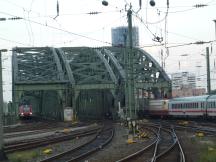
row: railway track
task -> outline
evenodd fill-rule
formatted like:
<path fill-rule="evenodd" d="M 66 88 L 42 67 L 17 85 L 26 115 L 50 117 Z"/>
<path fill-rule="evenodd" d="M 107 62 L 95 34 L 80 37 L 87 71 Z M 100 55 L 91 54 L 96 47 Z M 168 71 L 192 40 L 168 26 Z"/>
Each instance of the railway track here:
<path fill-rule="evenodd" d="M 59 154 L 53 156 L 46 159 L 41 160 L 40 162 L 70 162 L 79 161 L 89 155 L 101 149 L 111 141 L 114 135 L 114 128 L 112 127 L 105 127 L 100 131 L 98 131 L 98 132 L 94 137 L 90 139 L 85 143 L 80 146 L 68 150 Z"/>
<path fill-rule="evenodd" d="M 101 128 L 101 126 L 96 126 L 98 127 L 89 128 L 82 130 L 78 130 L 70 132 L 66 134 L 59 134 L 46 137 L 36 139 L 32 140 L 21 141 L 11 144 L 5 145 L 5 147 L 4 148 L 6 153 L 11 153 L 17 151 L 18 151 L 35 148 L 40 146 L 44 146 L 50 144 L 57 143 L 59 142 L 73 139 L 77 137 L 88 136 L 86 135 L 96 134 Z"/>
<path fill-rule="evenodd" d="M 134 161 L 139 162 L 166 162 L 170 161 L 175 162 L 185 162 L 184 154 L 182 148 L 175 132 L 174 129 L 167 129 L 163 128 L 160 126 L 153 125 L 151 128 L 151 126 L 147 126 L 155 135 L 155 137 L 151 143 L 147 146 L 144 147 L 138 151 L 119 160 L 116 162 L 130 162 Z M 153 130 L 150 129 L 157 129 L 157 131 Z"/>
<path fill-rule="evenodd" d="M 207 123 L 201 123 L 201 124 L 194 122 L 189 123 L 191 124 L 184 125 L 180 125 L 176 123 L 171 123 L 168 121 L 159 121 L 161 122 L 155 121 L 157 122 L 152 122 L 156 125 L 161 125 L 159 124 L 163 125 L 163 127 L 169 128 L 171 125 L 175 127 L 175 129 L 185 129 L 196 132 L 202 132 L 206 134 L 204 135 L 212 136 L 216 136 L 216 128 L 213 127 L 215 125 L 213 124 L 212 123 L 212 127 L 210 127 L 209 127 Z M 150 122 L 149 125 L 151 125 Z M 148 125 L 147 122 L 146 124 Z"/>

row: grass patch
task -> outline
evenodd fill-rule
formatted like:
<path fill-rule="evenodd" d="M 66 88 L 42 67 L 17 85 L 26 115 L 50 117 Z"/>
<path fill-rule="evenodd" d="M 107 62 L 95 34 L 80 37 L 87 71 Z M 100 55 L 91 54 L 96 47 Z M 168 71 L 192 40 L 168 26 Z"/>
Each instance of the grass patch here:
<path fill-rule="evenodd" d="M 199 162 L 216 162 L 216 144 L 212 145 L 206 145 L 202 148 L 202 152 L 199 158 Z"/>
<path fill-rule="evenodd" d="M 8 158 L 10 162 L 25 162 L 34 158 L 40 155 L 39 152 L 40 151 L 24 151 L 20 152 L 16 152 L 8 155 Z"/>

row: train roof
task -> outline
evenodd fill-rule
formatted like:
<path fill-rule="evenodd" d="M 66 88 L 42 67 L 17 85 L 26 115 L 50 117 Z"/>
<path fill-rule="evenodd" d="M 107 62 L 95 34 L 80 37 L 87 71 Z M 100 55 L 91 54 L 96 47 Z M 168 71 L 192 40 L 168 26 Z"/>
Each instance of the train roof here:
<path fill-rule="evenodd" d="M 216 95 L 211 95 L 207 98 L 210 99 L 216 99 Z"/>
<path fill-rule="evenodd" d="M 195 101 L 206 101 L 207 98 L 208 100 L 209 95 L 201 95 L 203 96 L 198 96 L 184 97 L 174 98 L 169 101 L 173 102 L 180 102 Z M 215 97 L 216 99 L 216 96 Z"/>

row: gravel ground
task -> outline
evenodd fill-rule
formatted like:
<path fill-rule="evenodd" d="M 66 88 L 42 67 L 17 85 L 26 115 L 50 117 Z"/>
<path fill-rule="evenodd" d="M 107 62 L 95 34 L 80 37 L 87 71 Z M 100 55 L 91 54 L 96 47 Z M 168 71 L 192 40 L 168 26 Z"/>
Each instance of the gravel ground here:
<path fill-rule="evenodd" d="M 116 122 L 115 127 L 115 134 L 112 142 L 103 148 L 99 151 L 83 160 L 80 162 L 112 162 L 116 161 L 133 153 L 148 145 L 148 144 L 152 142 L 153 138 L 146 138 L 141 140 L 137 140 L 136 143 L 130 144 L 126 142 L 128 138 L 128 129 L 122 125 Z M 202 137 L 196 137 L 194 132 L 188 131 L 190 130 L 182 129 L 184 130 L 179 130 L 178 129 L 177 134 L 182 144 L 186 157 L 187 162 L 207 162 L 205 161 L 199 161 L 200 154 L 202 153 L 203 149 L 203 147 L 207 145 L 208 144 L 213 144 L 213 147 L 216 147 L 216 138 L 215 136 L 211 137 L 206 136 Z M 76 147 L 87 141 L 89 138 L 93 138 L 93 135 L 90 136 L 84 137 L 81 138 L 55 144 L 45 147 L 44 147 L 39 148 L 32 150 L 37 153 L 36 157 L 30 160 L 26 160 L 22 162 L 36 162 L 51 155 L 65 151 L 69 148 L 74 147 Z M 52 149 L 52 153 L 51 154 L 45 155 L 43 151 L 48 148 Z M 216 158 L 215 161 L 209 161 L 212 162 L 216 162 Z M 216 150 L 216 148 L 212 149 Z"/>
<path fill-rule="evenodd" d="M 181 131 L 177 131 L 177 133 L 185 153 L 186 159 L 187 162 L 208 162 L 206 161 L 200 161 L 200 157 L 203 152 L 203 151 L 207 151 L 206 148 L 210 148 L 212 146 L 216 154 L 216 136 L 211 136 L 197 137 L 195 134 L 195 132 L 192 132 L 187 130 L 183 130 Z M 210 162 L 216 162 L 216 155 L 215 157 L 215 161 L 207 161 Z"/>
<path fill-rule="evenodd" d="M 126 143 L 127 137 L 127 130 L 122 126 L 118 124 L 116 124 L 116 131 L 115 136 L 111 144 L 110 144 L 100 151 L 90 157 L 87 158 L 82 161 L 85 162 L 114 162 L 130 154 L 135 152 L 141 148 L 148 145 L 149 144 L 151 140 L 140 141 L 136 143 L 132 144 L 128 144 Z M 216 136 L 208 137 L 209 136 L 200 137 L 196 137 L 195 132 L 193 132 L 186 130 L 180 130 L 182 131 L 177 131 L 177 134 L 180 140 L 181 140 L 182 146 L 184 150 L 186 158 L 186 162 L 208 162 L 206 161 L 200 161 L 200 156 L 203 151 L 203 148 L 206 148 L 206 145 L 213 145 L 214 149 L 215 152 L 216 150 Z M 211 162 L 216 162 L 216 158 L 215 161 L 208 161 Z"/>
<path fill-rule="evenodd" d="M 120 125 L 121 124 L 116 124 L 115 127 L 115 135 L 112 142 L 100 151 L 88 158 L 83 160 L 83 161 L 88 162 L 112 162 L 116 161 L 133 153 L 139 150 L 145 146 L 146 146 L 152 142 L 152 139 L 148 139 L 148 138 L 141 140 L 136 140 L 137 142 L 132 144 L 128 144 L 127 142 L 128 136 L 128 131 L 125 127 Z"/>
<path fill-rule="evenodd" d="M 94 135 L 91 135 L 87 136 L 70 140 L 68 141 L 60 142 L 55 144 L 49 145 L 45 147 L 39 147 L 35 149 L 28 151 L 17 152 L 9 155 L 9 161 L 7 162 L 37 162 L 43 159 L 45 159 L 49 157 L 55 155 L 53 154 L 58 154 L 63 152 L 67 150 L 81 145 L 87 141 L 88 141 L 96 136 Z M 48 149 L 51 149 L 52 151 L 50 153 L 46 154 L 43 152 Z M 29 153 L 29 154 L 33 156 L 26 157 L 22 157 Z M 14 156 L 16 156 L 15 160 L 14 157 Z M 19 160 L 20 159 L 22 160 Z"/>

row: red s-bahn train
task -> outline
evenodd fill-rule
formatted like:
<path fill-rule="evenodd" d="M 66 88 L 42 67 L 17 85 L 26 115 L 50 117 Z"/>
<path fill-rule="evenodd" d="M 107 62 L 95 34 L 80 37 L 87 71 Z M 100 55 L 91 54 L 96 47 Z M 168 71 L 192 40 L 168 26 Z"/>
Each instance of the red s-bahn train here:
<path fill-rule="evenodd" d="M 22 101 L 19 105 L 19 107 L 18 114 L 21 119 L 22 118 L 32 117 L 33 114 L 32 109 L 32 105 L 27 101 L 26 100 Z"/>

